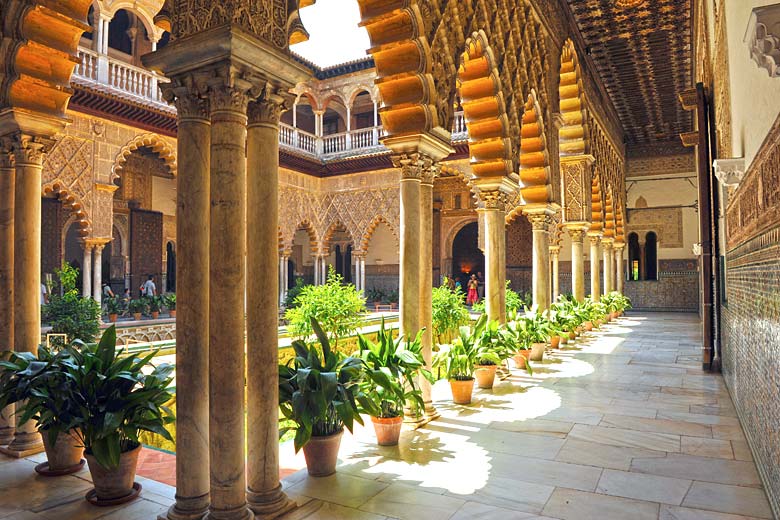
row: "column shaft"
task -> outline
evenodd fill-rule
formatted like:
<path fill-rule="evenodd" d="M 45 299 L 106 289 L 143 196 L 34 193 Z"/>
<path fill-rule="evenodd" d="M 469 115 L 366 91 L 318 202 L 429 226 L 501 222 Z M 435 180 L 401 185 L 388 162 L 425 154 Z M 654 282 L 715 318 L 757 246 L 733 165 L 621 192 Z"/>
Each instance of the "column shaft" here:
<path fill-rule="evenodd" d="M 420 179 L 416 177 L 407 177 L 400 180 L 400 219 L 401 223 L 399 296 L 400 304 L 400 327 L 402 334 L 408 337 L 414 337 L 420 329 L 420 197 Z"/>
<path fill-rule="evenodd" d="M 505 213 L 502 209 L 494 207 L 482 210 L 484 214 L 485 230 L 485 307 L 489 320 L 496 320 L 503 324 L 506 320 L 505 283 L 503 266 L 506 262 L 505 229 Z"/>
<path fill-rule="evenodd" d="M 535 214 L 528 216 L 532 224 L 533 232 L 533 302 L 541 310 L 549 309 L 550 299 L 549 272 L 550 268 L 549 245 L 549 235 L 547 227 L 548 216 Z"/>
<path fill-rule="evenodd" d="M 37 353 L 41 332 L 41 308 L 40 304 L 41 266 L 41 180 L 43 156 L 43 145 L 25 137 L 17 137 L 14 144 L 15 166 L 15 185 L 14 254 L 20 261 L 14 262 L 14 351 Z M 17 415 L 17 424 L 14 440 L 9 444 L 8 449 L 23 456 L 32 452 L 43 451 L 42 441 L 33 421 L 20 423 Z"/>
<path fill-rule="evenodd" d="M 584 261 L 583 241 L 584 231 L 580 229 L 575 229 L 569 228 L 569 234 L 571 238 L 572 266 L 572 292 L 575 299 L 580 302 L 584 300 L 585 296 Z"/>
<path fill-rule="evenodd" d="M 623 262 L 623 247 L 619 248 L 614 248 L 615 272 L 615 280 L 614 287 L 617 292 L 623 293 L 623 283 L 625 278 L 625 274 Z"/>
<path fill-rule="evenodd" d="M 552 302 L 556 302 L 558 300 L 560 293 L 559 261 L 559 246 L 550 246 L 550 251 L 552 270 L 552 299 L 551 297 Z"/>
<path fill-rule="evenodd" d="M 96 245 L 94 249 L 93 258 L 94 265 L 93 270 L 92 296 L 95 301 L 100 305 L 102 301 L 102 255 L 103 245 Z"/>
<path fill-rule="evenodd" d="M 422 180 L 419 184 L 419 197 L 420 201 L 419 212 L 420 229 L 419 234 L 419 250 L 420 274 L 419 285 L 420 327 L 425 329 L 422 339 L 422 354 L 427 368 L 431 369 L 432 359 L 433 338 L 432 321 L 432 291 L 433 283 L 432 279 L 433 233 L 433 188 L 434 174 L 433 170 L 424 171 Z M 429 416 L 435 415 L 436 411 L 432 403 L 431 384 L 423 378 L 419 378 L 419 383 L 422 391 L 425 408 L 425 414 Z"/>
<path fill-rule="evenodd" d="M 177 301 L 176 334 L 177 356 L 176 362 L 177 410 L 176 424 L 177 442 L 176 473 L 176 501 L 167 514 L 167 520 L 200 520 L 208 510 L 210 485 L 209 468 L 209 276 L 210 146 L 211 138 L 207 102 L 193 94 L 185 94 L 176 100 L 178 118 L 177 149 L 178 164 L 176 225 L 177 229 Z"/>
<path fill-rule="evenodd" d="M 209 280 L 209 333 L 210 469 L 211 501 L 209 518 L 214 520 L 243 519 L 253 517 L 246 503 L 245 430 L 244 409 L 246 368 L 244 330 L 246 246 L 246 109 L 247 99 L 244 92 L 238 88 L 228 85 L 215 87 L 211 92 L 210 229 Z"/>
<path fill-rule="evenodd" d="M 14 346 L 14 214 L 15 171 L 8 150 L 0 150 L 0 208 L 0 345 L 3 350 L 13 350 Z M 13 416 L 15 408 L 11 405 L 0 411 L 0 445 L 8 445 L 13 439 L 15 430 Z"/>
<path fill-rule="evenodd" d="M 603 243 L 603 262 L 604 284 L 604 295 L 612 291 L 612 278 L 613 274 L 612 263 L 612 250 L 611 243 Z"/>
<path fill-rule="evenodd" d="M 590 237 L 590 256 L 591 290 L 591 298 L 595 301 L 599 301 L 601 295 L 600 278 L 601 274 L 600 265 L 600 258 L 601 254 L 599 250 L 599 246 L 600 242 L 599 237 Z"/>
<path fill-rule="evenodd" d="M 82 245 L 83 249 L 82 280 L 82 297 L 87 298 L 92 297 L 92 253 L 93 245 L 85 241 Z"/>
<path fill-rule="evenodd" d="M 278 146 L 279 118 L 282 107 L 280 102 L 260 101 L 250 104 L 247 143 L 247 241 L 253 245 L 247 252 L 248 271 L 247 288 L 247 369 L 251 377 L 247 377 L 248 409 L 248 432 L 247 501 L 254 512 L 263 517 L 280 514 L 296 506 L 282 491 L 279 477 L 278 406 L 278 306 L 276 298 L 279 280 L 268 267 L 278 258 Z"/>

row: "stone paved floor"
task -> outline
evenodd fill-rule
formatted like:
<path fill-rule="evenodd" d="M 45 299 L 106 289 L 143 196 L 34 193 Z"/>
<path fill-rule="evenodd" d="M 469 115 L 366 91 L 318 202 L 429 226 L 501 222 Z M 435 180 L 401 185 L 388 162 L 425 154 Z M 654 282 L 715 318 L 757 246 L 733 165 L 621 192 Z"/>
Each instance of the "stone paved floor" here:
<path fill-rule="evenodd" d="M 722 377 L 701 373 L 699 325 L 695 316 L 682 314 L 651 314 L 624 318 L 591 337 L 549 356 L 543 364 L 536 364 L 533 379 L 517 372 L 490 391 L 478 391 L 471 407 L 450 405 L 448 384 L 438 383 L 433 392 L 442 418 L 416 431 L 404 431 L 399 447 L 377 448 L 371 431 L 363 428 L 344 438 L 338 474 L 320 479 L 308 478 L 303 469 L 285 477 L 285 490 L 302 505 L 285 520 L 475 519 L 658 520 L 744 520 L 773 518 Z M 141 478 L 144 488 L 143 499 L 117 509 L 95 510 L 81 498 L 89 487 L 88 472 L 49 481 L 33 475 L 34 459 L 17 461 L 0 458 L 0 520 L 152 519 L 172 502 L 173 487 Z M 285 444 L 281 454 L 283 475 L 303 467 L 303 461 Z"/>

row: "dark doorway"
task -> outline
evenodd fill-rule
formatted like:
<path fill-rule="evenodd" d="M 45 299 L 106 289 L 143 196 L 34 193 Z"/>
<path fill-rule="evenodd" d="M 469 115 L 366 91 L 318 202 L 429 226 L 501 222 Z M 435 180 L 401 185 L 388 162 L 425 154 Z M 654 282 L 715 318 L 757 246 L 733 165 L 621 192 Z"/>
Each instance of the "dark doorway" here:
<path fill-rule="evenodd" d="M 653 232 L 648 232 L 646 236 L 645 254 L 646 262 L 646 280 L 657 280 L 657 235 Z"/>
<path fill-rule="evenodd" d="M 455 281 L 459 281 L 464 291 L 466 290 L 466 284 L 471 274 L 484 273 L 484 255 L 478 246 L 478 222 L 473 222 L 463 227 L 456 235 L 453 242 L 452 259 L 453 257 L 452 273 Z"/>
<path fill-rule="evenodd" d="M 176 257 L 175 246 L 173 242 L 168 242 L 166 248 L 167 257 L 166 274 L 166 292 L 176 292 Z"/>

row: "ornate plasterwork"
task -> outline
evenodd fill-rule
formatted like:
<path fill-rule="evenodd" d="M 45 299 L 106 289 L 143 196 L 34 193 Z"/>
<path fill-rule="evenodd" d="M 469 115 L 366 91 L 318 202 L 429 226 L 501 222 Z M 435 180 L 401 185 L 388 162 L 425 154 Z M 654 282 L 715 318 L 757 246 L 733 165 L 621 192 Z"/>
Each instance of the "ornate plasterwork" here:
<path fill-rule="evenodd" d="M 45 196 L 55 195 L 76 215 L 81 235 L 87 234 L 92 224 L 92 196 L 94 179 L 93 164 L 94 145 L 92 141 L 71 136 L 65 136 L 57 142 L 46 156 L 43 163 L 42 180 L 42 191 Z"/>
<path fill-rule="evenodd" d="M 740 184 L 745 172 L 745 163 L 744 158 L 735 158 L 731 159 L 716 159 L 713 163 L 714 172 L 719 181 L 724 187 L 735 188 Z"/>
<path fill-rule="evenodd" d="M 780 4 L 754 8 L 750 17 L 744 40 L 748 45 L 750 56 L 759 67 L 767 70 L 770 77 L 780 77 Z"/>
<path fill-rule="evenodd" d="M 150 133 L 141 135 L 135 137 L 120 150 L 116 157 L 112 170 L 111 181 L 119 177 L 130 155 L 135 151 L 143 147 L 148 147 L 158 155 L 166 164 L 171 175 L 176 176 L 177 170 L 175 146 L 157 134 Z"/>
<path fill-rule="evenodd" d="M 629 234 L 633 232 L 640 236 L 645 236 L 647 232 L 651 231 L 656 233 L 659 242 L 662 243 L 664 248 L 680 248 L 684 247 L 683 235 L 683 223 L 682 208 L 660 208 L 656 209 L 644 209 L 640 211 L 631 211 L 627 232 Z"/>

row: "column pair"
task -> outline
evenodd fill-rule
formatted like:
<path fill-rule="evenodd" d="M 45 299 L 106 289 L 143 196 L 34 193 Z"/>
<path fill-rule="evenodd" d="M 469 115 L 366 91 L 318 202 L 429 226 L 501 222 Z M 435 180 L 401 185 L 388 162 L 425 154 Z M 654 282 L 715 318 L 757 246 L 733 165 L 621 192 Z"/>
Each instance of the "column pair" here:
<path fill-rule="evenodd" d="M 355 260 L 355 280 L 354 284 L 357 290 L 365 293 L 365 253 L 352 253 Z"/>
<path fill-rule="evenodd" d="M 84 239 L 81 244 L 83 251 L 82 276 L 82 294 L 83 298 L 92 297 L 99 305 L 102 300 L 102 251 L 106 244 L 88 239 Z"/>
<path fill-rule="evenodd" d="M 4 311 L 0 316 L 0 340 L 14 351 L 36 353 L 40 342 L 41 313 L 40 298 L 41 276 L 41 177 L 44 154 L 53 144 L 51 140 L 17 132 L 3 141 L 3 156 L 0 192 L 0 237 L 4 251 L 0 260 L 0 294 L 3 300 Z M 25 457 L 43 450 L 42 440 L 32 420 L 21 424 L 17 415 L 13 439 L 1 451 L 10 456 Z M 4 437 L 9 440 L 11 424 L 7 424 L 3 429 Z M 12 152 L 13 170 L 6 154 Z"/>
<path fill-rule="evenodd" d="M 288 251 L 282 251 L 279 255 L 279 305 L 283 306 L 286 301 L 288 289 L 288 283 L 289 273 L 288 269 L 290 256 Z"/>

